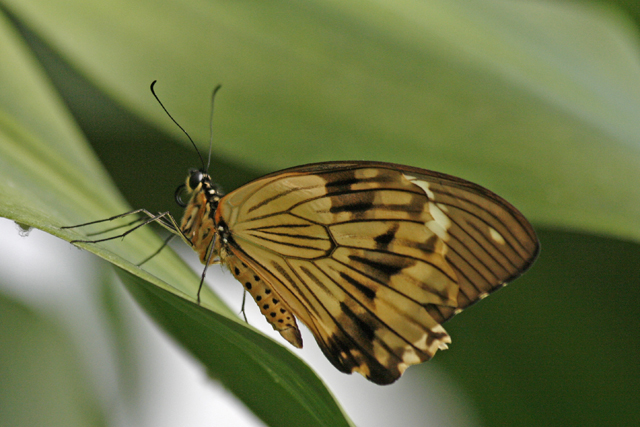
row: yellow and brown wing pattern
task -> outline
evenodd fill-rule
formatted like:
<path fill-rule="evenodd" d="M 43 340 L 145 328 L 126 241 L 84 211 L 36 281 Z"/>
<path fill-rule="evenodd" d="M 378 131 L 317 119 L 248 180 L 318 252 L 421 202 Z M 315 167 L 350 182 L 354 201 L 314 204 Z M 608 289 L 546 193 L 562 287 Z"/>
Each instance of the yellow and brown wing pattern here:
<path fill-rule="evenodd" d="M 457 178 L 416 168 L 377 162 L 333 162 L 302 166 L 271 174 L 247 184 L 221 199 L 215 215 L 218 230 L 224 230 L 224 241 L 220 243 L 220 256 L 237 258 L 275 293 L 279 301 L 310 329 L 328 359 L 343 372 L 357 371 L 376 383 L 385 384 L 395 381 L 408 366 L 427 360 L 452 341 L 441 324 L 451 316 L 524 272 L 532 263 L 538 253 L 538 241 L 531 225 L 513 206 L 484 188 Z"/>

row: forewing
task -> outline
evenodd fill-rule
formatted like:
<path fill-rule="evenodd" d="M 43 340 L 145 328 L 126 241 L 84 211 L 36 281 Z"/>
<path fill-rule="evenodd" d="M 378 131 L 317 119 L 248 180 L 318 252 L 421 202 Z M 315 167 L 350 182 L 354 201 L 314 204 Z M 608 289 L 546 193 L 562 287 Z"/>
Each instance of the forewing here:
<path fill-rule="evenodd" d="M 450 339 L 439 323 L 519 274 L 531 263 L 537 252 L 537 240 L 530 225 L 511 205 L 481 187 L 452 177 L 414 168 L 376 162 L 338 162 L 303 166 L 263 177 L 231 193 L 220 202 L 219 215 L 230 231 L 228 242 L 230 250 L 248 262 L 274 289 L 302 322 L 307 325 L 330 361 L 343 372 L 358 371 L 374 382 L 385 384 L 396 380 L 408 366 L 430 359 L 438 348 L 445 348 Z"/>

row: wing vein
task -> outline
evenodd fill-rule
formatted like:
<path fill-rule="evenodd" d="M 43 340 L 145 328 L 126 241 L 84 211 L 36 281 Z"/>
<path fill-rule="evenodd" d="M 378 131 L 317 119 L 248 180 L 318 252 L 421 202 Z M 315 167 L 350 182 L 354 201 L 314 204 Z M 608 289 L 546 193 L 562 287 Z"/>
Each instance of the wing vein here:
<path fill-rule="evenodd" d="M 312 263 L 328 280 L 332 282 L 338 287 L 356 303 L 365 310 L 382 325 L 387 329 L 393 333 L 398 337 L 422 354 L 426 354 L 420 349 L 416 347 L 403 336 L 385 322 L 379 317 L 377 316 L 375 312 L 370 309 L 358 299 L 354 297 L 351 293 L 346 290 L 345 287 L 329 276 L 315 263 Z M 390 353 L 395 355 L 399 360 L 403 359 L 397 355 L 392 351 L 388 349 Z M 384 344 L 384 342 L 378 338 L 377 339 L 378 341 Z M 375 355 L 370 355 L 374 358 L 375 358 Z"/>
<path fill-rule="evenodd" d="M 498 223 L 502 225 L 509 234 L 510 239 L 505 239 L 514 252 L 519 254 L 519 251 L 512 245 L 512 241 L 516 242 L 522 252 L 529 254 L 531 251 L 525 248 L 517 237 L 512 233 L 512 227 L 510 227 L 500 218 L 490 211 L 474 201 L 470 198 L 464 197 L 460 194 L 458 195 L 454 195 L 448 192 L 434 188 L 432 192 L 447 196 L 455 200 L 462 200 L 474 206 L 479 210 L 484 211 Z M 512 208 L 508 209 L 503 203 L 498 203 L 492 196 L 491 200 L 504 209 L 527 234 L 532 241 L 536 241 L 535 236 L 531 236 L 530 231 L 530 226 L 526 223 L 522 222 L 520 216 L 516 215 Z M 442 200 L 436 200 L 435 203 L 439 203 L 456 209 L 476 218 L 490 227 L 491 223 L 477 215 L 477 214 L 470 210 L 463 208 L 461 204 L 456 204 Z M 524 259 L 522 255 L 519 256 Z"/>
<path fill-rule="evenodd" d="M 333 323 L 341 330 L 344 336 L 348 337 L 352 344 L 360 350 L 363 354 L 367 354 L 372 360 L 377 360 L 374 354 L 372 354 L 361 345 L 359 343 L 352 335 L 348 333 L 342 325 L 322 303 L 318 297 L 312 292 L 310 293 L 324 310 L 328 316 L 332 319 Z M 326 290 L 327 294 L 332 294 L 325 286 L 320 279 L 319 279 L 307 269 L 305 274 L 318 285 Z M 315 264 L 313 264 L 318 270 L 320 272 L 337 286 L 343 289 L 344 292 L 357 302 L 353 297 L 337 283 L 329 277 Z M 403 359 L 396 354 L 382 341 L 378 339 L 379 342 L 383 345 L 390 355 L 394 356 L 397 360 L 401 361 Z M 302 283 L 306 283 L 288 262 L 287 260 L 284 260 L 290 268 Z M 384 324 L 377 316 L 373 315 L 382 324 Z M 315 309 L 314 312 L 318 313 Z M 417 350 L 421 352 L 418 348 Z"/>

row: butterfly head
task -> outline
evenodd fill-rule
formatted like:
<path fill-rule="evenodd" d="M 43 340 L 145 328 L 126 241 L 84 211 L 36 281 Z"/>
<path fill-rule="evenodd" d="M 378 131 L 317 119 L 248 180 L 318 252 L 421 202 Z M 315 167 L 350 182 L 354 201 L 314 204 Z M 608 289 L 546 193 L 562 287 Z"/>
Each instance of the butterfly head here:
<path fill-rule="evenodd" d="M 191 169 L 187 177 L 185 187 L 188 193 L 191 193 L 200 189 L 204 186 L 206 182 L 210 182 L 210 178 L 208 174 L 200 170 L 195 169 Z"/>
<path fill-rule="evenodd" d="M 220 187 L 216 184 L 212 183 L 210 175 L 202 170 L 194 169 L 190 169 L 186 178 L 185 184 L 180 185 L 176 190 L 175 197 L 177 204 L 182 207 L 186 207 L 187 205 L 182 198 L 183 193 L 185 193 L 191 198 L 193 194 L 203 192 L 208 203 L 212 204 L 217 206 L 218 202 L 223 195 Z"/>

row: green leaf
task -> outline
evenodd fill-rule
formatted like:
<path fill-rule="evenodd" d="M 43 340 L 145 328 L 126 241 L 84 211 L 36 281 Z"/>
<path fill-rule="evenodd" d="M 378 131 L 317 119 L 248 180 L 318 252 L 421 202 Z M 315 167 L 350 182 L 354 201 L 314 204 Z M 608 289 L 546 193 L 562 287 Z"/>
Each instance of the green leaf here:
<path fill-rule="evenodd" d="M 130 292 L 154 319 L 173 335 L 179 337 L 183 345 L 190 349 L 196 357 L 207 365 L 209 375 L 218 380 L 234 391 L 237 396 L 269 425 L 348 425 L 336 404 L 313 372 L 296 357 L 271 340 L 261 337 L 257 338 L 255 333 L 243 324 L 229 319 L 179 298 L 168 292 L 123 270 L 119 270 L 120 276 Z"/>

